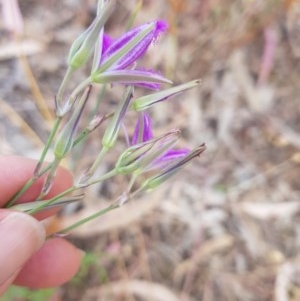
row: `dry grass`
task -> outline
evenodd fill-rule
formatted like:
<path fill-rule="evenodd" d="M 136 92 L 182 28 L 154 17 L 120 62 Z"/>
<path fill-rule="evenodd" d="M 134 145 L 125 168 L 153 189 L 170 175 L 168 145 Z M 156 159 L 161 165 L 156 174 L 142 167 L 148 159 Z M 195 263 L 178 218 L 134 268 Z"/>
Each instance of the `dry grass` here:
<path fill-rule="evenodd" d="M 181 96 L 177 100 L 157 106 L 152 113 L 155 117 L 157 130 L 180 126 L 184 135 L 184 142 L 191 147 L 205 141 L 208 149 L 202 158 L 189 167 L 171 183 L 154 193 L 132 203 L 74 232 L 73 239 L 77 245 L 99 255 L 98 263 L 107 271 L 109 283 L 101 284 L 95 270 L 91 268 L 81 286 L 67 285 L 63 287 L 61 300 L 131 300 L 233 301 L 300 300 L 300 260 L 298 254 L 300 244 L 300 199 L 299 171 L 300 153 L 299 61 L 300 57 L 299 1 L 194 0 L 183 1 L 145 1 L 135 23 L 160 17 L 170 19 L 171 34 L 152 49 L 145 59 L 145 65 L 160 69 L 177 83 L 200 77 L 203 83 L 201 87 Z M 94 8 L 92 1 L 46 1 L 23 0 L 21 4 L 25 18 L 26 32 L 25 41 L 31 39 L 43 47 L 28 53 L 28 60 L 40 89 L 51 110 L 54 95 L 65 66 L 64 56 L 72 39 L 90 19 Z M 40 127 L 42 119 L 34 105 L 34 94 L 30 87 L 28 76 L 16 56 L 0 58 L 0 96 L 44 139 L 48 126 Z M 28 156 L 36 155 L 36 148 L 29 132 L 18 126 L 7 110 L 0 109 L 2 139 L 9 145 L 5 150 Z M 118 194 L 118 188 L 126 184 L 117 180 L 90 191 L 81 211 L 76 214 L 59 218 L 60 226 L 103 205 Z M 127 17 L 138 1 L 121 1 L 107 29 L 114 34 L 122 32 Z M 5 44 L 8 37 L 1 34 L 1 45 Z M 77 162 L 72 162 L 78 169 L 81 165 Z"/>

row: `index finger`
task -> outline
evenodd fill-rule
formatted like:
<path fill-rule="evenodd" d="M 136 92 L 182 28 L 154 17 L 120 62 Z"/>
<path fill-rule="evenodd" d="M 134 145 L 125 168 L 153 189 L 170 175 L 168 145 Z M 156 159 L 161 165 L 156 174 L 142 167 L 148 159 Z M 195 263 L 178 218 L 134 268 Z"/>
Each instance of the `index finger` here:
<path fill-rule="evenodd" d="M 34 160 L 17 156 L 0 156 L 0 207 L 3 207 L 23 186 L 32 176 L 37 162 Z M 50 198 L 62 192 L 71 186 L 72 186 L 72 176 L 67 170 L 63 168 L 59 168 L 52 187 L 46 198 Z M 41 191 L 45 177 L 41 177 L 18 199 L 17 203 L 21 203 L 33 201 L 38 197 Z"/>

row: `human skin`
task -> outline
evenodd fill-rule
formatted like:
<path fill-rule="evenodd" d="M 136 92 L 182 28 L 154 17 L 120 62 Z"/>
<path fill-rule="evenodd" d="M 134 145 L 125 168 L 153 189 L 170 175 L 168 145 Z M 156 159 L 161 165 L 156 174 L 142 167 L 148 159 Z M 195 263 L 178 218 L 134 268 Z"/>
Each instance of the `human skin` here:
<path fill-rule="evenodd" d="M 64 239 L 60 238 L 45 239 L 45 229 L 40 221 L 56 212 L 54 211 L 38 214 L 34 218 L 27 214 L 3 208 L 10 199 L 26 182 L 32 175 L 37 161 L 15 156 L 0 156 L 0 297 L 12 283 L 33 289 L 53 287 L 61 285 L 73 277 L 79 268 L 81 259 L 84 253 Z M 67 170 L 60 168 L 57 173 L 52 189 L 45 198 L 49 198 L 54 196 L 63 191 L 72 185 L 72 179 L 71 175 Z M 35 200 L 38 196 L 43 184 L 43 177 L 34 183 L 30 188 L 17 202 L 22 203 Z"/>

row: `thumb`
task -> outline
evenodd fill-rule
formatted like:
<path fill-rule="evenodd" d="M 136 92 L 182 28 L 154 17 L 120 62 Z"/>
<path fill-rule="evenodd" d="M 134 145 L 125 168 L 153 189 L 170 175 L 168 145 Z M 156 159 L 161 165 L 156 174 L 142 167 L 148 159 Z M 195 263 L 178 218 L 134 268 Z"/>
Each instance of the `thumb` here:
<path fill-rule="evenodd" d="M 45 231 L 41 223 L 40 223 L 32 217 L 26 214 L 14 211 L 6 210 L 0 210 L 0 292 L 12 282 L 20 269 L 41 246 L 45 239 Z"/>

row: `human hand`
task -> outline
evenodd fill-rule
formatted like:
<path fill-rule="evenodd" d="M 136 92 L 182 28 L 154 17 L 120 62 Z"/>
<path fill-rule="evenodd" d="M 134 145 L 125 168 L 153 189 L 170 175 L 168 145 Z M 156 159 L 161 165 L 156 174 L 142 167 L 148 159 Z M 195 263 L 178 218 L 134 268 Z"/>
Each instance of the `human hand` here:
<path fill-rule="evenodd" d="M 1 209 L 9 200 L 31 177 L 36 164 L 34 160 L 13 156 L 0 156 L 0 297 L 12 283 L 34 289 L 58 286 L 67 281 L 76 273 L 79 267 L 83 252 L 62 238 L 53 238 L 45 241 L 45 231 L 43 225 L 38 221 L 54 213 L 53 212 L 41 213 L 36 215 L 36 219 L 26 214 L 7 209 Z M 63 169 L 59 169 L 53 187 L 47 197 L 52 197 L 63 191 L 72 185 L 72 179 L 70 173 Z M 35 200 L 38 196 L 43 183 L 43 179 L 39 179 L 20 199 L 18 203 Z"/>

